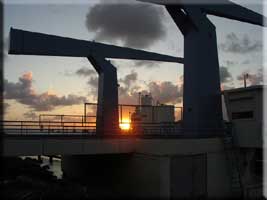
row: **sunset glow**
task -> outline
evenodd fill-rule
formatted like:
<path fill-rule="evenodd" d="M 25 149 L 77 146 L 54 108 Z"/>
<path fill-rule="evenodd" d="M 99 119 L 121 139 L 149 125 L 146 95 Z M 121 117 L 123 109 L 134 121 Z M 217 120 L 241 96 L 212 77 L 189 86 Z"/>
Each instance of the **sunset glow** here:
<path fill-rule="evenodd" d="M 129 119 L 123 119 L 121 123 L 119 125 L 121 129 L 126 131 L 130 129 L 131 128 L 130 121 Z"/>

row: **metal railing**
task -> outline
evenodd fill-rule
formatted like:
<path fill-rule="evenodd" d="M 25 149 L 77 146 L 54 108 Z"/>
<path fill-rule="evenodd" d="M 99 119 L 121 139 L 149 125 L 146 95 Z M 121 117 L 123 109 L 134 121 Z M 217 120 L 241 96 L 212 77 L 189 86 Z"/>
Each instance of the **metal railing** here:
<path fill-rule="evenodd" d="M 157 116 L 157 109 L 168 106 L 173 106 L 173 113 L 174 121 L 178 121 L 183 119 L 183 107 L 179 106 L 169 105 L 145 105 L 125 104 L 120 104 L 118 105 L 119 121 L 122 122 L 123 122 L 123 118 L 131 118 L 131 115 L 137 111 L 141 111 L 142 114 L 147 114 L 150 119 L 148 120 L 152 123 L 154 123 L 158 121 Z M 94 110 L 94 112 L 90 112 L 90 114 L 94 113 L 96 116 L 96 112 L 98 104 L 96 103 L 91 103 L 87 102 L 89 103 L 84 103 L 84 116 L 88 116 L 87 113 L 88 110 Z M 87 120 L 85 117 L 85 121 Z"/>
<path fill-rule="evenodd" d="M 51 134 L 62 133 L 60 134 L 76 133 L 80 133 L 92 135 L 96 133 L 96 122 L 90 122 L 68 121 L 1 121 L 1 127 L 5 134 Z M 120 129 L 116 130 L 102 130 L 106 133 L 114 131 L 118 132 L 118 134 L 136 134 L 140 135 L 143 134 L 150 135 L 157 134 L 155 135 L 168 134 L 173 134 L 181 132 L 181 128 L 174 125 L 174 124 L 146 123 L 135 124 L 135 126 L 131 127 L 127 130 Z M 121 124 L 125 124 L 122 121 Z"/>
<path fill-rule="evenodd" d="M 0 123 L 5 135 L 62 135 L 66 136 L 71 135 L 79 135 L 96 136 L 96 122 L 64 121 L 1 121 Z M 133 135 L 139 136 L 178 137 L 186 138 L 191 137 L 200 137 L 220 136 L 224 130 L 205 129 L 201 130 L 191 130 L 182 128 L 181 123 L 139 123 L 131 124 L 128 130 L 119 129 L 113 130 L 102 130 L 105 135 Z"/>
<path fill-rule="evenodd" d="M 66 134 L 71 133 L 80 133 L 95 134 L 95 122 L 85 122 L 87 123 L 74 121 L 75 122 L 69 121 L 60 122 L 56 121 L 6 121 L 2 121 L 1 123 L 1 127 L 5 134 L 51 134 L 62 133 Z"/>

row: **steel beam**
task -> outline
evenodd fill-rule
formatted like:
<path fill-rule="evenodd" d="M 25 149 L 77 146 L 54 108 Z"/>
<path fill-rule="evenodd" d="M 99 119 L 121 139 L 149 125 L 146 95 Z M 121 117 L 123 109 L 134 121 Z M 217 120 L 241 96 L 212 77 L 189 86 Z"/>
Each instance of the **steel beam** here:
<path fill-rule="evenodd" d="M 119 126 L 118 103 L 118 91 L 117 72 L 116 68 L 108 61 L 104 58 L 98 55 L 94 55 L 87 58 L 94 67 L 99 74 L 98 85 L 98 97 L 97 112 L 96 127 L 96 131 L 97 135 L 101 135 L 116 134 L 119 130 Z"/>
<path fill-rule="evenodd" d="M 226 0 L 220 0 L 216 1 L 208 0 L 142 0 L 140 1 L 164 5 L 184 37 L 184 99 L 183 104 L 184 110 L 183 115 L 183 123 L 185 130 L 190 130 L 190 134 L 196 134 L 201 132 L 197 130 L 202 130 L 209 129 L 218 130 L 222 129 L 222 107 L 220 91 L 220 78 L 216 34 L 216 29 L 212 22 L 207 18 L 207 14 L 210 14 L 249 23 L 263 26 L 265 17 L 255 12 Z"/>
<path fill-rule="evenodd" d="M 98 73 L 99 75 L 98 101 L 96 127 L 98 135 L 109 134 L 113 134 L 118 131 L 119 127 L 118 106 L 118 94 L 117 71 L 115 67 L 108 61 L 104 58 L 131 59 L 172 62 L 183 63 L 183 59 L 178 57 L 168 56 L 160 54 L 128 48 L 81 40 L 33 32 L 15 29 L 11 28 L 10 33 L 10 41 L 9 54 L 26 55 L 60 56 L 81 57 L 87 57 L 90 62 Z"/>
<path fill-rule="evenodd" d="M 126 59 L 156 61 L 183 63 L 183 58 L 170 56 L 151 52 L 129 48 L 106 44 L 70 38 L 57 36 L 34 32 L 27 31 L 11 28 L 10 33 L 10 39 L 9 54 L 26 55 L 57 56 L 80 57 L 86 57 L 98 54 L 105 58 Z"/>

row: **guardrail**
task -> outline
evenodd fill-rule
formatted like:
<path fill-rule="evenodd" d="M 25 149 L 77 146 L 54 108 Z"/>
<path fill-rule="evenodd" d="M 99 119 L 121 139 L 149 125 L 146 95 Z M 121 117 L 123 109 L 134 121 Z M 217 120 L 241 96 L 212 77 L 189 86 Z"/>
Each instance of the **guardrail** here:
<path fill-rule="evenodd" d="M 72 135 L 96 135 L 96 122 L 64 121 L 0 121 L 1 127 L 5 135 L 65 135 L 63 136 Z M 115 130 L 102 130 L 105 135 L 128 135 L 151 136 L 156 136 L 193 137 L 223 136 L 225 129 L 216 130 L 212 129 L 192 130 L 182 128 L 181 123 L 173 122 L 171 123 L 139 123 L 131 124 L 128 130 L 119 129 Z"/>
<path fill-rule="evenodd" d="M 61 133 L 65 134 L 72 133 L 80 133 L 92 135 L 96 133 L 96 122 L 64 121 L 1 121 L 1 127 L 5 134 L 46 134 Z M 181 133 L 182 129 L 174 124 L 154 123 L 138 123 L 133 127 L 131 127 L 127 130 L 115 130 L 121 134 L 139 134 L 137 135 L 144 134 L 149 135 L 154 134 L 158 135 L 165 134 L 170 134 Z M 113 131 L 111 130 L 102 130 L 106 133 Z M 119 124 L 129 124 L 126 122 L 122 122 Z"/>
<path fill-rule="evenodd" d="M 67 133 L 82 133 L 95 134 L 95 122 L 74 122 L 69 121 L 71 122 L 64 121 L 66 122 L 50 121 L 2 121 L 1 123 L 1 127 L 3 130 L 5 134 L 38 134 Z"/>

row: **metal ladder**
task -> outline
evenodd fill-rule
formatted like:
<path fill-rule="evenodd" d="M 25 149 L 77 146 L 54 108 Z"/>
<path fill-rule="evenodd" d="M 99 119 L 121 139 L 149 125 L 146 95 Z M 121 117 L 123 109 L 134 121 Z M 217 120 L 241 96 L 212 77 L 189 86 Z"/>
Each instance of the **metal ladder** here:
<path fill-rule="evenodd" d="M 224 149 L 226 153 L 226 158 L 229 164 L 229 170 L 231 177 L 231 191 L 234 197 L 243 197 L 243 189 L 242 178 L 240 172 L 239 161 L 237 153 L 238 153 L 237 150 L 234 145 L 233 137 L 232 133 L 232 129 L 228 129 L 227 134 L 223 139 L 224 147 Z"/>

